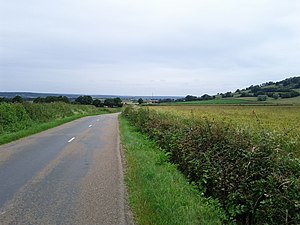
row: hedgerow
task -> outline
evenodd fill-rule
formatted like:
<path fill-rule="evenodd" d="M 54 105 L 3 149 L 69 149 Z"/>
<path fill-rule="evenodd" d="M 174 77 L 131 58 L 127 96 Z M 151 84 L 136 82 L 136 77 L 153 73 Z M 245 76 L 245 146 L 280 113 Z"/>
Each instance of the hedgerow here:
<path fill-rule="evenodd" d="M 159 144 L 164 151 L 170 156 L 170 160 L 182 171 L 199 190 L 202 194 L 218 201 L 227 213 L 227 219 L 224 223 L 236 222 L 238 224 L 300 224 L 300 160 L 295 156 L 298 144 L 289 143 L 289 139 L 278 134 L 262 130 L 256 131 L 238 128 L 228 123 L 204 119 L 200 120 L 186 119 L 147 109 L 127 107 L 123 115 L 142 132 L 147 134 Z"/>
<path fill-rule="evenodd" d="M 100 112 L 98 111 L 100 110 L 93 106 L 77 105 L 73 105 L 60 102 L 50 103 L 40 103 L 34 104 L 27 102 L 22 103 L 0 103 L 0 135 L 19 131 L 27 128 L 39 123 L 49 122 L 54 120 L 72 116 L 76 114 L 88 114 Z"/>

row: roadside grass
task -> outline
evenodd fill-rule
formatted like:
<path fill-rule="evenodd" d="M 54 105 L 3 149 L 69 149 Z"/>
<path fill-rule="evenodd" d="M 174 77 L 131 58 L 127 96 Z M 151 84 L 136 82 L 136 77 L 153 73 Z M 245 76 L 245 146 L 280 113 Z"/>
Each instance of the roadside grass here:
<path fill-rule="evenodd" d="M 154 142 L 150 140 L 144 135 L 138 132 L 133 126 L 129 125 L 128 121 L 120 116 L 120 124 L 121 138 L 125 152 L 127 167 L 125 181 L 129 189 L 129 199 L 135 218 L 135 222 L 140 225 L 194 225 L 198 224 L 205 225 L 212 224 L 216 225 L 221 223 L 223 213 L 216 207 L 218 205 L 214 202 L 208 203 L 208 200 L 201 197 L 199 193 L 177 169 L 176 166 L 168 162 L 168 157 Z"/>
<path fill-rule="evenodd" d="M 8 133 L 0 135 L 0 145 L 8 143 L 28 136 L 47 130 L 58 126 L 75 120 L 81 118 L 88 116 L 100 115 L 102 114 L 113 113 L 117 110 L 109 111 L 111 110 L 102 110 L 104 111 L 99 111 L 99 113 L 81 114 L 77 114 L 72 116 L 58 119 L 49 122 L 41 123 L 35 123 L 29 127 L 25 129 L 15 132 Z"/>

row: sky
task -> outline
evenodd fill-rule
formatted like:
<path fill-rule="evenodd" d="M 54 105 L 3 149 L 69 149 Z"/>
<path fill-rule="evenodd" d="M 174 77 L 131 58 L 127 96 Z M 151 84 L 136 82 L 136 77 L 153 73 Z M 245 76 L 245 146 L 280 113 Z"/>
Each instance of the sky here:
<path fill-rule="evenodd" d="M 21 91 L 75 94 L 151 95 L 184 96 L 188 94 L 200 96 L 206 93 L 211 94 L 230 91 L 269 81 L 277 81 L 300 74 L 300 0 L 292 0 L 159 0 L 53 0 L 49 1 L 33 0 L 0 0 L 0 91 Z"/>

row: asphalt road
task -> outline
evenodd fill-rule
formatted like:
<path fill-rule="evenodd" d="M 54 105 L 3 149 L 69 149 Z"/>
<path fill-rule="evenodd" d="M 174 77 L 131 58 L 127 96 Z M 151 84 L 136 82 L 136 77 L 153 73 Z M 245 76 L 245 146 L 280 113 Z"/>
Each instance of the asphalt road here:
<path fill-rule="evenodd" d="M 45 225 L 54 224 L 87 225 L 91 224 L 116 225 L 131 224 L 127 216 L 121 157 L 119 147 L 118 120 L 118 114 L 110 114 L 98 116 L 87 117 L 6 145 L 0 146 L 0 225 L 13 224 L 41 224 Z"/>

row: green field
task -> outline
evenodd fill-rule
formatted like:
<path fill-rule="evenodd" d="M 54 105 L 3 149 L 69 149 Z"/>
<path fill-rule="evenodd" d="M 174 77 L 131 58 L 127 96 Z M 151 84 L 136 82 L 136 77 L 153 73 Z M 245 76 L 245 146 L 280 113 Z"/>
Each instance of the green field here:
<path fill-rule="evenodd" d="M 238 99 L 231 98 L 233 99 L 218 99 L 202 101 L 197 101 L 179 102 L 170 103 L 173 105 L 224 105 L 231 104 L 235 105 L 246 104 L 251 104 L 255 103 L 257 104 L 260 102 L 254 101 L 252 100 L 254 99 L 242 99 L 236 98 Z M 168 103 L 163 103 L 162 106 L 163 104 L 170 105 Z"/>
<path fill-rule="evenodd" d="M 287 105 L 299 105 L 300 107 L 300 96 L 292 98 L 279 99 L 275 100 L 276 99 L 269 99 L 266 101 L 272 104 Z"/>
<path fill-rule="evenodd" d="M 257 97 L 239 97 L 221 98 L 217 98 L 212 100 L 194 101 L 179 102 L 163 103 L 159 104 L 162 105 L 196 105 L 194 106 L 201 105 L 299 105 L 300 107 L 300 96 L 297 97 L 291 98 L 284 98 L 274 99 L 269 97 L 266 101 L 259 101 L 258 102 Z M 300 91 L 300 89 L 295 89 L 296 91 Z"/>

